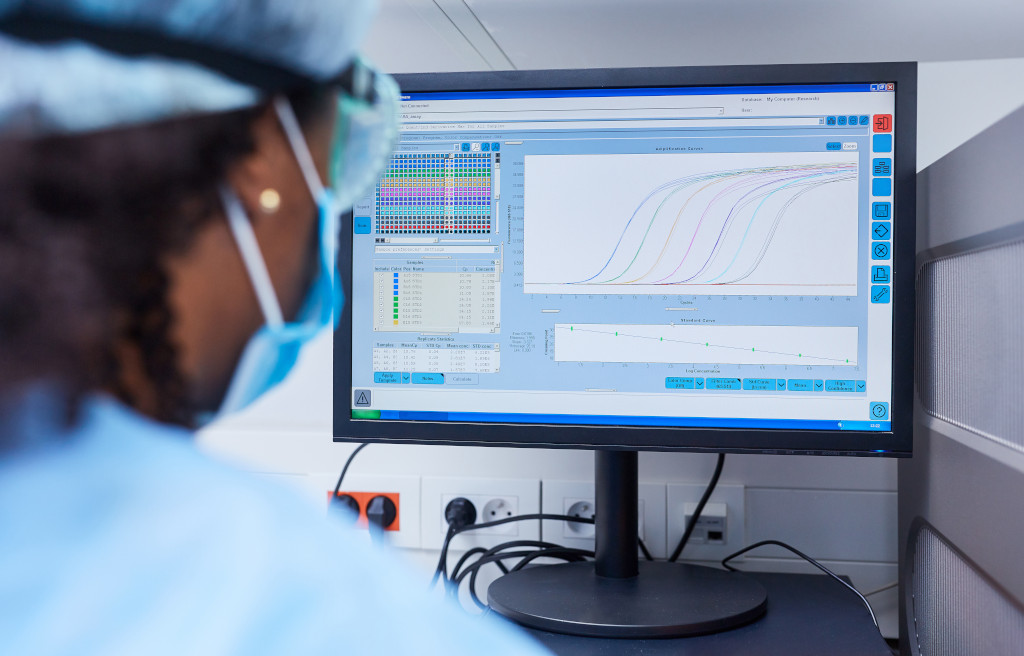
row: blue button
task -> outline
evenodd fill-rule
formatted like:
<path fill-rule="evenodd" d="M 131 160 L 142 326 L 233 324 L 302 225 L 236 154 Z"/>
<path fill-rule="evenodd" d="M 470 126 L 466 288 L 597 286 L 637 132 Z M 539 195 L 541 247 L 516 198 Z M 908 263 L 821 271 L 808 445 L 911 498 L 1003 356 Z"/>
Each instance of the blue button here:
<path fill-rule="evenodd" d="M 825 380 L 825 388 L 827 392 L 855 392 L 855 382 L 852 380 Z"/>
<path fill-rule="evenodd" d="M 462 152 L 469 152 L 470 150 L 470 144 L 468 143 L 463 143 L 462 142 L 461 147 Z"/>
<path fill-rule="evenodd" d="M 826 124 L 830 126 L 835 126 L 837 121 L 837 120 L 835 116 L 830 116 L 826 117 Z"/>
<path fill-rule="evenodd" d="M 865 115 L 861 115 L 858 120 L 858 124 L 862 126 L 866 126 L 869 125 L 869 116 Z"/>
<path fill-rule="evenodd" d="M 444 384 L 444 374 L 438 373 L 418 373 L 414 372 L 412 375 L 412 384 Z"/>
<path fill-rule="evenodd" d="M 801 392 L 808 392 L 813 390 L 813 381 L 810 379 L 788 379 L 788 387 L 790 391 Z"/>
<path fill-rule="evenodd" d="M 402 375 L 402 384 L 409 384 L 411 379 L 411 375 L 407 372 L 403 372 Z"/>
<path fill-rule="evenodd" d="M 856 391 L 859 392 L 865 392 L 866 390 L 866 381 L 861 380 L 857 380 L 859 381 L 856 381 Z"/>
<path fill-rule="evenodd" d="M 369 234 L 371 230 L 371 217 L 362 216 L 358 216 L 353 218 L 353 224 L 354 234 Z"/>
<path fill-rule="evenodd" d="M 872 195 L 877 196 L 890 196 L 892 193 L 892 182 L 890 178 L 874 178 L 872 181 Z"/>
<path fill-rule="evenodd" d="M 847 124 L 847 117 L 845 116 L 840 116 L 836 117 L 837 126 L 846 126 Z"/>
<path fill-rule="evenodd" d="M 787 383 L 786 379 L 777 379 L 776 384 L 777 382 L 777 390 L 786 390 Z"/>
<path fill-rule="evenodd" d="M 401 372 L 374 372 L 374 384 L 401 384 L 402 375 Z"/>
<path fill-rule="evenodd" d="M 872 223 L 871 233 L 873 239 L 886 240 L 891 238 L 891 224 L 887 221 L 876 221 Z"/>
<path fill-rule="evenodd" d="M 889 404 L 886 402 L 872 402 L 870 405 L 870 415 L 872 419 L 879 420 L 884 420 L 888 418 L 889 412 Z"/>
<path fill-rule="evenodd" d="M 871 282 L 877 284 L 888 284 L 891 282 L 890 275 L 890 267 L 886 265 L 876 265 L 871 267 L 872 271 L 871 278 Z"/>
<path fill-rule="evenodd" d="M 852 115 L 848 117 L 848 122 L 850 126 L 856 126 L 858 123 L 858 118 L 856 115 Z"/>
<path fill-rule="evenodd" d="M 886 304 L 890 302 L 890 287 L 886 285 L 873 285 L 871 288 L 871 303 L 882 304 Z"/>
<path fill-rule="evenodd" d="M 706 378 L 706 388 L 709 390 L 741 390 L 741 381 L 737 378 Z"/>
<path fill-rule="evenodd" d="M 819 392 L 824 390 L 824 381 L 816 378 L 813 382 L 813 391 Z"/>
<path fill-rule="evenodd" d="M 872 245 L 871 256 L 873 260 L 886 260 L 890 259 L 891 251 L 890 246 L 888 242 L 873 242 Z"/>
<path fill-rule="evenodd" d="M 705 382 L 703 378 L 696 378 L 695 381 L 695 385 L 696 389 L 700 390 L 705 388 Z"/>
<path fill-rule="evenodd" d="M 876 202 L 872 204 L 873 212 L 873 217 L 877 219 L 884 219 L 888 220 L 890 218 L 891 206 L 890 202 Z"/>
<path fill-rule="evenodd" d="M 491 151 L 496 152 L 500 151 L 500 143 L 498 142 L 492 142 L 491 145 Z"/>
<path fill-rule="evenodd" d="M 892 134 L 875 134 L 873 137 L 873 145 L 872 147 L 875 152 L 892 152 Z"/>
<path fill-rule="evenodd" d="M 837 151 L 841 150 L 841 142 L 826 142 L 826 149 L 829 151 Z"/>
<path fill-rule="evenodd" d="M 761 378 L 748 378 L 743 380 L 743 389 L 750 391 L 772 391 L 776 388 L 776 383 L 775 379 Z"/>
<path fill-rule="evenodd" d="M 875 176 L 891 176 L 891 166 L 892 160 L 889 158 L 874 158 L 872 166 L 872 174 Z"/>
<path fill-rule="evenodd" d="M 488 142 L 483 142 L 481 145 L 481 151 L 484 152 L 489 152 L 490 150 L 490 143 Z"/>
<path fill-rule="evenodd" d="M 666 389 L 694 389 L 694 378 L 690 377 L 666 377 L 665 384 Z"/>

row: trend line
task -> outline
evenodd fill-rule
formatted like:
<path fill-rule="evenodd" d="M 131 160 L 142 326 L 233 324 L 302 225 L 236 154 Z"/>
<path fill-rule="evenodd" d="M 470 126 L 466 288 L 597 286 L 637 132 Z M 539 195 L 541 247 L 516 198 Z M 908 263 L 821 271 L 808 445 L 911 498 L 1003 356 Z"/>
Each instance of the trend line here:
<path fill-rule="evenodd" d="M 794 357 L 811 360 L 820 360 L 843 364 L 853 364 L 848 359 L 809 355 L 800 353 L 783 352 L 757 349 L 753 346 L 739 346 L 710 343 L 651 336 L 630 334 L 622 331 L 606 331 L 571 327 L 570 332 L 588 333 L 655 341 L 701 346 L 708 348 L 717 348 L 735 350 L 747 352 L 751 351 L 761 353 Z"/>

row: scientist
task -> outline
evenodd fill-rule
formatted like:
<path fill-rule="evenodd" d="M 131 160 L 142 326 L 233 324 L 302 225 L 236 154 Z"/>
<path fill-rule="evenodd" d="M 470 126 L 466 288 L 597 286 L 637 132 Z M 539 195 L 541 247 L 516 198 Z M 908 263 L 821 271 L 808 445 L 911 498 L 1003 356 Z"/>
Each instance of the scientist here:
<path fill-rule="evenodd" d="M 335 266 L 337 216 L 372 187 L 390 155 L 396 128 L 396 90 L 390 78 L 372 71 L 355 54 L 371 13 L 361 0 L 0 0 L 0 653 L 13 655 L 294 654 L 537 654 L 540 650 L 517 631 L 490 618 L 475 618 L 426 593 L 426 580 L 325 521 L 321 512 L 282 490 L 204 458 L 194 447 L 189 429 L 249 404 L 286 375 L 303 343 L 336 320 L 341 300 Z"/>

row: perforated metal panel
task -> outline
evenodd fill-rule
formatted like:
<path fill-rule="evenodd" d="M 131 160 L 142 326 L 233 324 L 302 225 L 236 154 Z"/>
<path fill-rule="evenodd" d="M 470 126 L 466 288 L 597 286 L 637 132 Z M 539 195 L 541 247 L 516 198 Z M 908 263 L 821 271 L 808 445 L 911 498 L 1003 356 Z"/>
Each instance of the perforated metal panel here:
<path fill-rule="evenodd" d="M 919 275 L 918 360 L 918 391 L 925 410 L 943 420 L 1024 452 L 1024 240 L 939 259 L 924 265 Z"/>
<path fill-rule="evenodd" d="M 922 525 L 917 537 L 913 556 L 912 595 L 909 606 L 910 637 L 913 642 L 912 653 L 916 656 L 973 656 L 1018 655 L 1024 653 L 1024 613 L 927 526 Z"/>

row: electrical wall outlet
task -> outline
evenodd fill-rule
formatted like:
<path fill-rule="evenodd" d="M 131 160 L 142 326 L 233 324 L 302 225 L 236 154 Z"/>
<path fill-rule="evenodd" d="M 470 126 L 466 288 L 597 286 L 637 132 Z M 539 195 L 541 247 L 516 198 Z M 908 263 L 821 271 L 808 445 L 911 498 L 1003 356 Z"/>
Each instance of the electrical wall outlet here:
<path fill-rule="evenodd" d="M 745 501 L 744 487 L 740 485 L 719 484 L 709 499 L 697 528 L 702 529 L 702 538 L 695 539 L 693 534 L 681 555 L 680 560 L 717 561 L 746 546 L 744 517 Z M 686 523 L 706 489 L 706 483 L 689 484 L 671 484 L 667 486 L 667 523 L 669 552 L 674 551 L 685 530 Z M 720 529 L 722 539 L 708 539 L 716 538 Z"/>
<path fill-rule="evenodd" d="M 640 483 L 639 488 L 638 511 L 638 534 L 654 558 L 666 558 L 666 486 L 662 484 Z M 542 484 L 542 507 L 545 514 L 592 516 L 596 510 L 594 483 L 590 481 L 572 481 L 544 480 Z M 594 549 L 594 526 L 590 524 L 545 520 L 542 528 L 544 540 L 569 547 L 590 550 Z"/>
<path fill-rule="evenodd" d="M 421 490 L 422 546 L 429 549 L 440 549 L 448 530 L 448 525 L 444 516 L 445 507 L 453 500 L 462 496 L 472 502 L 477 513 L 476 524 L 508 518 L 523 514 L 534 514 L 540 512 L 540 481 L 533 479 L 506 479 L 423 477 Z M 450 546 L 450 551 L 462 551 L 479 546 L 489 548 L 511 540 L 538 540 L 540 536 L 539 521 L 521 521 L 484 529 L 470 530 L 455 537 Z"/>
<path fill-rule="evenodd" d="M 448 525 L 444 512 L 450 502 L 458 498 L 468 499 L 474 506 L 476 513 L 475 524 L 482 524 L 512 517 L 518 515 L 519 501 L 518 497 L 514 495 L 474 494 L 460 494 L 446 493 L 441 496 L 440 530 L 446 534 Z M 505 524 L 487 528 L 475 529 L 474 534 L 482 535 L 519 536 L 519 521 Z"/>
<path fill-rule="evenodd" d="M 704 507 L 690 536 L 689 541 L 694 544 L 724 545 L 728 543 L 727 518 L 727 504 L 709 502 Z M 698 503 L 686 503 L 684 507 L 685 521 L 684 525 L 688 525 L 691 517 L 696 510 Z"/>
<path fill-rule="evenodd" d="M 368 514 L 371 503 L 379 497 L 385 499 L 391 503 L 395 511 L 395 516 L 391 523 L 384 527 L 384 531 L 398 532 L 401 528 L 401 497 L 400 493 L 375 491 L 373 492 L 358 492 L 344 488 L 338 491 L 338 496 L 345 499 L 338 502 L 347 505 L 356 513 L 355 527 L 365 530 L 369 525 Z M 330 498 L 334 491 L 332 489 L 326 491 L 330 508 Z"/>
<path fill-rule="evenodd" d="M 359 507 L 359 516 L 354 525 L 356 529 L 367 535 L 366 509 L 371 499 L 378 495 L 388 497 L 397 507 L 397 517 L 385 532 L 388 542 L 397 547 L 417 549 L 421 546 L 421 521 L 420 514 L 421 502 L 420 478 L 416 476 L 369 475 L 347 474 L 340 492 L 347 493 L 355 499 Z M 316 491 L 320 503 L 324 503 L 326 509 L 337 481 L 337 474 L 315 474 L 309 476 L 309 488 Z"/>

